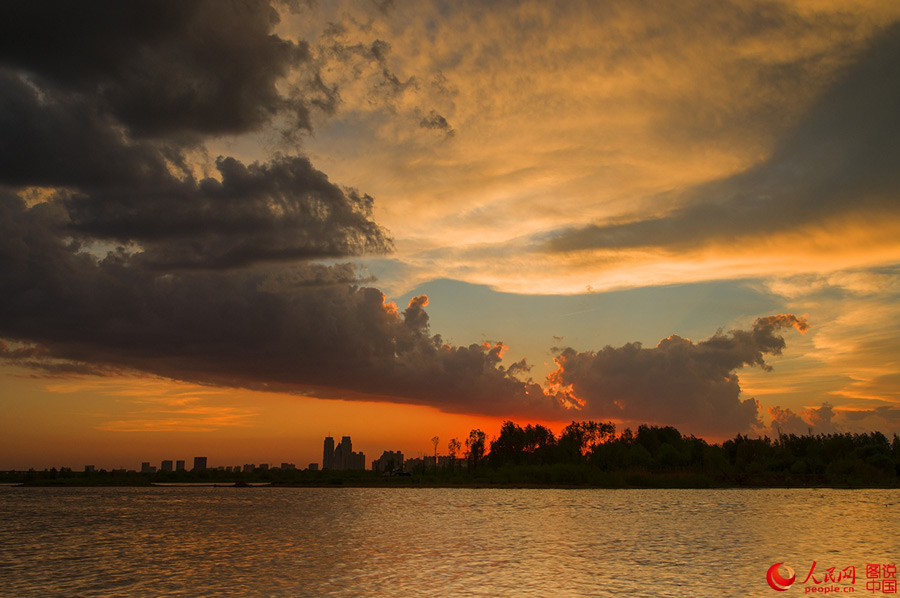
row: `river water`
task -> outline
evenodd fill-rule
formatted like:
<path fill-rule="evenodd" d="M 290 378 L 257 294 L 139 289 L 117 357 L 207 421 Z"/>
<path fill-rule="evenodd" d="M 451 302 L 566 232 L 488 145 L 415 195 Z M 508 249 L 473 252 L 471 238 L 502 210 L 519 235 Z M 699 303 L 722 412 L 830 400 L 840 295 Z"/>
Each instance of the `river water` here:
<path fill-rule="evenodd" d="M 879 577 L 900 561 L 900 490 L 586 490 L 505 489 L 197 488 L 37 488 L 5 487 L 0 489 L 0 597 L 133 597 L 174 596 L 255 597 L 365 597 L 752 596 L 798 595 L 833 587 L 838 571 L 843 594 L 887 596 L 867 583 L 865 565 L 880 564 Z M 768 568 L 779 561 L 796 569 L 797 581 L 785 594 L 772 591 L 765 580 Z"/>

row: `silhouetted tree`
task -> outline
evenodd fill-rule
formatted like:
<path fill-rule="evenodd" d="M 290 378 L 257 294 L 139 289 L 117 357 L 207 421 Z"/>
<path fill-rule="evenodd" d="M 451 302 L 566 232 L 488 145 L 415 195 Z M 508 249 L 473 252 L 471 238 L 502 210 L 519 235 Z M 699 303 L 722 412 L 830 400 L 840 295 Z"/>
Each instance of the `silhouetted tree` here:
<path fill-rule="evenodd" d="M 636 443 L 644 447 L 651 456 L 653 467 L 668 470 L 681 468 L 687 460 L 684 444 L 681 433 L 675 428 L 670 426 L 663 427 L 640 425 L 635 439 Z"/>
<path fill-rule="evenodd" d="M 448 453 L 451 459 L 451 464 L 456 465 L 457 456 L 462 446 L 460 442 L 457 438 L 452 438 L 448 443 Z"/>
<path fill-rule="evenodd" d="M 511 421 L 503 421 L 498 438 L 492 441 L 489 459 L 492 466 L 501 466 L 507 464 L 519 464 L 522 462 L 525 449 L 525 433 L 523 429 Z"/>
<path fill-rule="evenodd" d="M 600 443 L 610 441 L 615 436 L 615 425 L 611 422 L 602 423 L 593 421 L 579 422 L 572 421 L 563 431 L 558 442 L 559 452 L 562 460 L 566 462 L 582 462 L 589 453 L 593 452 Z"/>
<path fill-rule="evenodd" d="M 470 469 L 476 469 L 478 465 L 484 457 L 486 445 L 486 434 L 479 429 L 474 429 L 470 431 L 468 439 L 466 441 L 467 455 Z"/>
<path fill-rule="evenodd" d="M 556 446 L 556 437 L 550 429 L 538 424 L 533 426 L 529 424 L 524 428 L 525 444 L 525 452 L 530 455 L 530 461 L 537 463 L 551 463 L 553 459 L 553 452 Z"/>

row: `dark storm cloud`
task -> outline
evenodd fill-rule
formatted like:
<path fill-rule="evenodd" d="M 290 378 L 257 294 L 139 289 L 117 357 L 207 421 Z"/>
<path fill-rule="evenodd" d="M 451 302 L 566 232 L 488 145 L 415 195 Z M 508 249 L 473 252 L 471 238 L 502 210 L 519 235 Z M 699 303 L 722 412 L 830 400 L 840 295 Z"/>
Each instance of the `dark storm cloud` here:
<path fill-rule="evenodd" d="M 898 213 L 897 191 L 900 185 L 900 113 L 896 108 L 900 103 L 900 27 L 895 26 L 888 29 L 830 89 L 826 90 L 797 126 L 787 133 L 764 162 L 738 175 L 693 189 L 678 197 L 659 197 L 661 202 L 675 200 L 686 206 L 662 217 L 640 220 L 593 225 L 561 231 L 550 239 L 546 246 L 548 250 L 561 252 L 600 248 L 609 249 L 655 246 L 676 249 L 699 246 L 709 242 L 731 242 L 742 237 L 754 237 L 828 219 L 850 212 L 868 211 L 873 214 Z"/>
<path fill-rule="evenodd" d="M 387 252 L 392 245 L 384 230 L 370 220 L 374 199 L 353 189 L 341 189 L 302 157 L 280 157 L 267 163 L 246 165 L 232 158 L 220 158 L 216 163 L 221 179 L 173 181 L 165 187 L 101 190 L 89 195 L 76 195 L 65 200 L 71 219 L 71 229 L 95 238 L 111 239 L 120 243 L 139 242 L 144 249 L 140 259 L 156 267 L 234 267 L 262 261 L 319 258 Z"/>
<path fill-rule="evenodd" d="M 775 332 L 791 326 L 803 331 L 808 327 L 805 320 L 792 315 L 774 315 L 758 319 L 750 330 L 734 330 L 727 334 L 719 332 L 708 339 L 696 343 L 676 335 L 663 340 L 655 348 L 645 348 L 639 343 L 630 343 L 618 348 L 608 346 L 597 352 L 578 352 L 570 348 L 563 349 L 556 358 L 559 368 L 547 380 L 557 386 L 559 398 L 571 404 L 580 404 L 583 417 L 612 418 L 640 422 L 655 422 L 676 425 L 686 431 L 708 434 L 729 434 L 750 429 L 758 424 L 758 407 L 754 399 L 739 399 L 740 388 L 736 370 L 746 365 L 768 368 L 763 356 L 780 354 L 785 345 L 784 338 Z"/>
<path fill-rule="evenodd" d="M 237 267 L 263 261 L 332 257 L 389 251 L 391 243 L 384 230 L 371 221 L 372 198 L 355 190 L 339 188 L 301 156 L 279 157 L 268 162 L 246 165 L 230 157 L 216 161 L 219 179 L 194 180 L 183 151 L 203 135 L 252 130 L 266 124 L 275 114 L 286 110 L 295 115 L 301 100 L 281 97 L 275 83 L 305 58 L 305 48 L 280 39 L 269 32 L 279 17 L 265 2 L 108 3 L 7 3 L 1 4 L 0 67 L 0 181 L 6 185 L 58 188 L 54 202 L 64 205 L 69 215 L 56 223 L 60 231 L 87 243 L 137 244 L 141 249 L 138 261 L 156 267 Z"/>
<path fill-rule="evenodd" d="M 165 159 L 181 156 L 151 143 L 128 142 L 115 132 L 114 123 L 97 115 L 92 105 L 83 99 L 61 102 L 42 98 L 18 76 L 0 73 L 0 179 L 8 185 L 62 187 L 72 190 L 56 199 L 67 207 L 69 232 L 90 239 L 110 240 L 122 244 L 137 242 L 144 248 L 143 259 L 151 264 L 185 267 L 229 267 L 258 261 L 337 256 L 389 251 L 391 244 L 384 230 L 371 221 L 372 198 L 351 189 L 341 189 L 302 157 L 279 157 L 267 163 L 246 165 L 232 158 L 220 158 L 216 164 L 220 179 L 195 180 L 186 172 L 179 179 L 170 172 Z"/>
<path fill-rule="evenodd" d="M 134 136 L 156 137 L 177 134 L 222 134 L 255 130 L 280 112 L 290 111 L 297 126 L 309 128 L 308 115 L 302 100 L 283 97 L 276 88 L 276 82 L 307 57 L 308 48 L 274 36 L 270 31 L 278 21 L 278 13 L 265 1 L 220 2 L 213 0 L 188 0 L 181 2 L 136 1 L 122 2 L 111 0 L 83 3 L 60 1 L 13 1 L 0 3 L 0 63 L 28 74 L 39 87 L 51 93 L 83 95 L 96 99 L 98 109 L 114 116 Z"/>
<path fill-rule="evenodd" d="M 62 212 L 57 205 L 45 203 L 28 208 L 22 200 L 7 192 L 0 201 L 0 264 L 7 275 L 0 282 L 0 330 L 4 336 L 31 343 L 15 350 L 3 346 L 3 357 L 32 364 L 41 358 L 52 373 L 67 373 L 99 364 L 107 367 L 132 368 L 178 379 L 256 389 L 299 391 L 317 385 L 392 396 L 398 400 L 437 406 L 446 410 L 499 414 L 507 412 L 531 413 L 551 403 L 536 386 L 523 384 L 511 374 L 523 370 L 521 362 L 506 370 L 500 364 L 501 345 L 452 347 L 429 331 L 425 297 L 417 297 L 400 314 L 377 289 L 347 284 L 354 273 L 352 266 L 303 265 L 235 271 L 152 272 L 125 254 L 111 253 L 101 261 L 54 234 Z"/>
<path fill-rule="evenodd" d="M 31 185 L 53 187 L 125 188 L 135 185 L 172 185 L 162 150 L 149 143 L 130 143 L 123 136 L 115 120 L 97 107 L 97 98 L 43 91 L 28 82 L 22 74 L 0 68 L 0 181 L 8 185 L 20 186 Z"/>

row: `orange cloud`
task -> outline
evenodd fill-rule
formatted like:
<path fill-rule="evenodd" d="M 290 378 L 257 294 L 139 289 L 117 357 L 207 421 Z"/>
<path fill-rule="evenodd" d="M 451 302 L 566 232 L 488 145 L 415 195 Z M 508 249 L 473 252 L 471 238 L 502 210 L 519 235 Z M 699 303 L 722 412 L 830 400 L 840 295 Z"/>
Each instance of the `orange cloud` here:
<path fill-rule="evenodd" d="M 197 409 L 171 410 L 147 410 L 139 413 L 153 415 L 149 417 L 137 417 L 104 422 L 97 425 L 94 429 L 112 432 L 210 432 L 229 427 L 249 427 L 257 412 L 226 407 L 215 407 L 211 406 Z"/>

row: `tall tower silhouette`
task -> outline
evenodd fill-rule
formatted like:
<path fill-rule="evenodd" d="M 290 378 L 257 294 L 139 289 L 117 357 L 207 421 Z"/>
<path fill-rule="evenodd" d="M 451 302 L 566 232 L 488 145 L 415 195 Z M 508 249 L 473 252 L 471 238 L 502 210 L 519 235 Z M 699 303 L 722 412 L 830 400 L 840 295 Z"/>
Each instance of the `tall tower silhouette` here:
<path fill-rule="evenodd" d="M 333 437 L 328 436 L 324 438 L 323 456 L 322 469 L 334 469 L 334 462 L 333 464 L 335 450 Z"/>
<path fill-rule="evenodd" d="M 340 457 L 341 461 L 338 468 L 345 470 L 348 469 L 352 469 L 352 442 L 350 436 L 343 436 L 340 445 Z"/>

